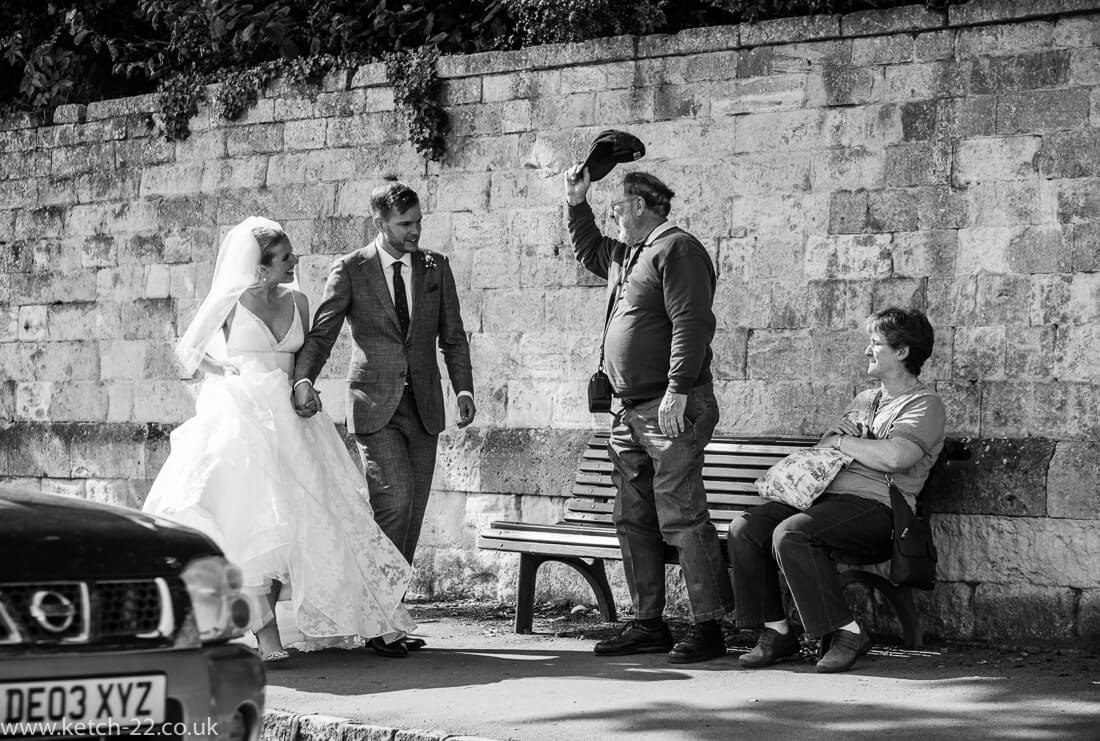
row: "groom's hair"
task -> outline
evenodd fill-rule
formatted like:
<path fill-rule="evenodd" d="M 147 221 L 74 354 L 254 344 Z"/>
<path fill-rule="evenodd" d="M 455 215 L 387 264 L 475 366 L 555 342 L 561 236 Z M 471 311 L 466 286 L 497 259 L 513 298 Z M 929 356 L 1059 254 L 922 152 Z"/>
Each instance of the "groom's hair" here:
<path fill-rule="evenodd" d="M 399 215 L 420 202 L 417 193 L 403 183 L 397 182 L 391 182 L 374 189 L 371 194 L 370 201 L 373 215 L 382 218 L 388 218 L 395 209 Z"/>

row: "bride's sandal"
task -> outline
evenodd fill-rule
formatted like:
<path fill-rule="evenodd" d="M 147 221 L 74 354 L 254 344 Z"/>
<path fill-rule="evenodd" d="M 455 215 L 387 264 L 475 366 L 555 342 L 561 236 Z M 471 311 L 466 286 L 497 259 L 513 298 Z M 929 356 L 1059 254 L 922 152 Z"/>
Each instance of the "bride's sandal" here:
<path fill-rule="evenodd" d="M 261 653 L 261 658 L 264 663 L 275 663 L 285 661 L 289 659 L 289 653 L 285 650 L 279 649 Z"/>

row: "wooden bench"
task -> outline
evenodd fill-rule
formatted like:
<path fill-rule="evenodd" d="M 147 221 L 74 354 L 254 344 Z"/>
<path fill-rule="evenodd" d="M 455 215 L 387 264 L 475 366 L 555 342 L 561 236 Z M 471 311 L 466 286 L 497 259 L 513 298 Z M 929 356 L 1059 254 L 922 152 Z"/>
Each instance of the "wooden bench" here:
<path fill-rule="evenodd" d="M 515 632 L 530 633 L 532 628 L 536 578 L 539 566 L 551 560 L 577 569 L 593 589 L 602 618 L 610 623 L 618 618 L 604 563 L 606 559 L 621 560 L 622 555 L 612 520 L 615 492 L 607 448 L 608 432 L 595 432 L 590 438 L 580 460 L 564 519 L 554 525 L 499 520 L 492 522 L 478 536 L 478 548 L 520 553 Z M 753 482 L 778 460 L 798 449 L 814 445 L 819 438 L 799 437 L 755 437 L 716 435 L 706 448 L 703 472 L 711 517 L 720 537 L 724 554 L 728 524 L 746 508 L 762 503 Z M 921 646 L 921 628 L 910 588 L 895 586 L 878 574 L 860 569 L 845 569 L 840 576 L 845 589 L 855 583 L 880 594 L 894 610 L 906 648 Z M 870 564 L 889 560 L 889 550 L 884 553 L 833 554 L 841 564 Z M 666 551 L 666 563 L 677 564 L 677 551 L 669 546 Z"/>

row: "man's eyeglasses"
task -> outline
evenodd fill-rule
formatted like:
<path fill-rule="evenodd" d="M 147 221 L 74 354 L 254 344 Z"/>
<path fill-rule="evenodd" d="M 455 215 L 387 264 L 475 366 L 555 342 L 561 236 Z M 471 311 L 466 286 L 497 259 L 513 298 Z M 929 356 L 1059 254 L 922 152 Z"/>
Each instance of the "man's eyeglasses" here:
<path fill-rule="evenodd" d="M 610 203 L 609 207 L 613 212 L 617 212 L 619 207 L 623 204 L 631 202 L 637 198 L 640 198 L 640 196 L 631 196 L 627 198 L 619 201 Z"/>

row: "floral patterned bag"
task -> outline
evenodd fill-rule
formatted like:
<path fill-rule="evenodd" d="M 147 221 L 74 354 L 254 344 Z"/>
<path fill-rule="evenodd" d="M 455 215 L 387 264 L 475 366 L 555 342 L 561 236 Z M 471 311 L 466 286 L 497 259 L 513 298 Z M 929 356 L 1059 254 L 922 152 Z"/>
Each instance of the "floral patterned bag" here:
<path fill-rule="evenodd" d="M 769 468 L 763 477 L 756 480 L 755 485 L 762 498 L 784 503 L 801 510 L 808 508 L 827 487 L 840 471 L 852 461 L 852 457 L 831 448 L 809 448 L 793 452 Z"/>

